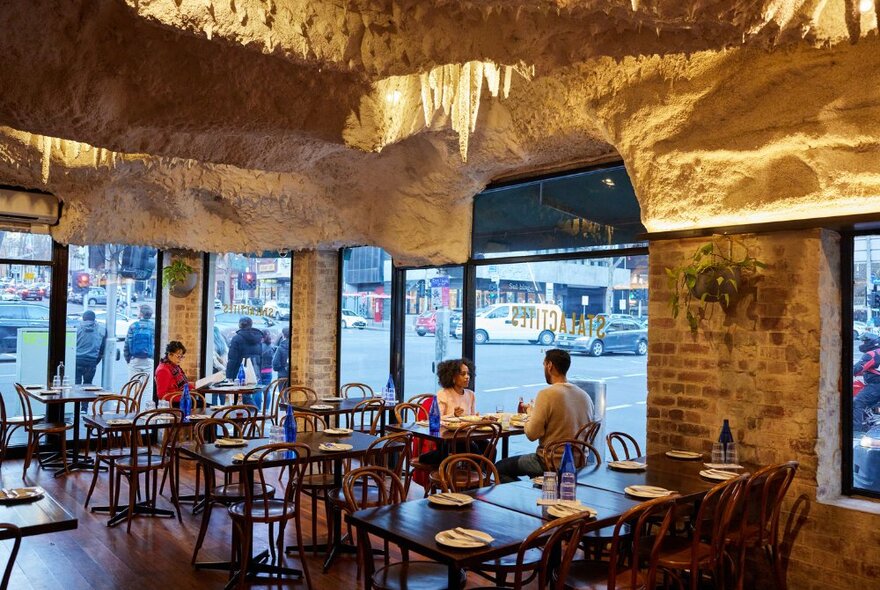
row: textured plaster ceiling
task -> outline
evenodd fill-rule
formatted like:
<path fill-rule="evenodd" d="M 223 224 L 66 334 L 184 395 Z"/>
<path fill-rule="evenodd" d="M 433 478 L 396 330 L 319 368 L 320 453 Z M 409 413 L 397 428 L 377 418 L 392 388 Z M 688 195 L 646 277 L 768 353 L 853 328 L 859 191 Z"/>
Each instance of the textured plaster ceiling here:
<path fill-rule="evenodd" d="M 874 5 L 868 0 L 757 1 L 667 0 L 448 1 L 444 0 L 303 2 L 291 0 L 19 0 L 0 4 L 0 183 L 52 191 L 65 201 L 64 217 L 53 233 L 58 240 L 76 243 L 111 241 L 214 251 L 257 251 L 276 248 L 329 248 L 352 244 L 380 244 L 404 263 L 463 261 L 468 256 L 472 196 L 493 179 L 622 158 L 636 187 L 646 228 L 655 230 L 880 210 L 880 54 Z"/>

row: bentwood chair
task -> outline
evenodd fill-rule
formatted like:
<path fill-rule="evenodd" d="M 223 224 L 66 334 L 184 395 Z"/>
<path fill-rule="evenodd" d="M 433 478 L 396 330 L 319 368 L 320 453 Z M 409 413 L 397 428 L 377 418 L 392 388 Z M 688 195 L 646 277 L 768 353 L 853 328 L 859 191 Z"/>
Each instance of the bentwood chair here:
<path fill-rule="evenodd" d="M 147 391 L 147 387 L 150 381 L 150 374 L 146 372 L 140 372 L 133 375 L 129 382 L 134 381 L 137 383 L 136 388 L 132 388 L 131 395 L 136 401 L 138 411 L 140 411 L 143 406 L 144 396 Z M 152 390 L 150 393 L 150 397 L 152 397 Z"/>
<path fill-rule="evenodd" d="M 419 394 L 412 397 L 405 402 L 416 405 L 421 407 L 425 400 L 434 398 L 436 394 L 427 393 L 423 394 Z"/>
<path fill-rule="evenodd" d="M 601 457 L 597 449 L 587 442 L 574 438 L 576 439 L 562 439 L 549 444 L 543 449 L 544 462 L 548 470 L 553 471 L 558 471 L 560 466 L 566 443 L 570 445 L 574 461 L 575 468 L 580 469 L 589 464 L 594 464 L 598 467 L 601 463 Z"/>
<path fill-rule="evenodd" d="M 375 397 L 375 392 L 369 385 L 361 383 L 349 383 L 343 385 L 340 389 L 340 397 L 347 399 L 354 398 L 370 398 Z"/>
<path fill-rule="evenodd" d="M 573 561 L 565 567 L 560 567 L 554 587 L 561 590 L 583 589 L 652 590 L 657 587 L 658 562 L 661 546 L 672 524 L 676 500 L 681 497 L 676 494 L 650 500 L 633 507 L 622 515 L 614 526 L 609 560 L 587 560 Z M 631 558 L 626 566 L 625 556 L 644 556 L 646 560 Z M 642 563 L 647 563 L 647 570 L 641 570 Z M 654 525 L 648 535 L 649 523 Z"/>
<path fill-rule="evenodd" d="M 277 424 L 280 417 L 279 406 L 284 390 L 289 386 L 289 378 L 278 378 L 269 383 L 264 392 L 264 398 L 263 411 L 268 417 L 273 424 Z"/>
<path fill-rule="evenodd" d="M 171 469 L 182 414 L 176 409 L 166 408 L 140 412 L 135 418 L 131 438 L 129 455 L 116 460 L 115 493 L 112 497 L 110 514 L 115 516 L 121 485 L 121 480 L 126 478 L 129 489 L 127 531 L 130 532 L 137 497 L 140 489 L 142 476 L 146 501 L 155 506 L 158 495 L 158 473 Z M 172 502 L 176 510 L 178 520 L 182 522 L 180 507 L 177 495 L 176 476 L 172 469 L 171 478 Z M 164 436 L 159 435 L 165 429 Z"/>
<path fill-rule="evenodd" d="M 256 432 L 256 426 L 257 406 L 246 404 L 237 404 L 239 405 L 225 406 L 221 407 L 214 411 L 211 417 L 223 420 L 232 421 L 241 424 L 241 433 L 243 437 L 248 438 L 254 437 Z"/>
<path fill-rule="evenodd" d="M 260 446 L 247 452 L 242 463 L 241 481 L 253 481 L 253 485 L 244 485 L 245 499 L 229 507 L 228 511 L 237 533 L 238 546 L 233 548 L 233 561 L 240 564 L 238 575 L 238 588 L 243 590 L 248 586 L 247 575 L 255 524 L 268 524 L 270 528 L 270 539 L 274 539 L 272 528 L 278 523 L 277 550 L 273 553 L 281 563 L 285 557 L 284 545 L 286 524 L 292 520 L 295 526 L 297 546 L 306 588 L 312 587 L 310 576 L 303 543 L 300 513 L 303 476 L 308 465 L 311 452 L 307 445 L 299 443 L 277 443 Z M 286 477 L 286 486 L 281 498 L 276 499 L 267 493 L 271 487 L 266 483 L 270 468 L 266 466 L 267 462 L 277 463 L 279 454 L 288 456 L 281 468 Z M 252 468 L 253 477 L 245 472 Z M 295 573 L 291 570 L 284 573 Z"/>
<path fill-rule="evenodd" d="M 207 409 L 207 401 L 203 394 L 199 392 L 190 390 L 190 394 L 192 403 L 191 413 L 200 414 L 206 413 Z M 172 394 L 167 397 L 172 406 L 179 405 L 183 392 L 181 391 Z"/>
<path fill-rule="evenodd" d="M 595 446 L 595 440 L 601 427 L 601 421 L 593 421 L 587 423 L 578 430 L 574 437 Z"/>
<path fill-rule="evenodd" d="M 9 443 L 14 432 L 20 428 L 25 428 L 29 424 L 24 415 L 9 416 L 3 395 L 0 392 L 0 464 L 1 466 L 6 456 Z M 46 418 L 41 415 L 39 416 L 33 416 L 32 420 L 36 422 L 41 422 Z"/>
<path fill-rule="evenodd" d="M 106 464 L 108 471 L 108 497 L 112 498 L 114 494 L 114 485 L 116 461 L 121 458 L 130 455 L 129 443 L 130 437 L 120 430 L 109 428 L 97 439 L 92 481 L 84 503 L 84 508 L 88 508 L 89 503 L 98 481 L 102 464 Z M 92 415 L 97 416 L 102 416 L 106 413 L 117 414 L 130 414 L 136 412 L 136 401 L 129 397 L 113 396 L 104 396 L 93 402 Z M 87 449 L 90 445 L 89 438 L 91 430 L 87 430 Z"/>
<path fill-rule="evenodd" d="M 394 410 L 395 417 L 398 424 L 412 423 L 428 419 L 428 412 L 421 406 L 408 402 L 402 402 L 395 405 Z"/>
<path fill-rule="evenodd" d="M 641 456 L 641 450 L 635 438 L 628 434 L 623 432 L 611 432 L 606 437 L 606 442 L 609 450 L 614 461 L 620 460 L 618 453 L 615 448 L 615 443 L 621 446 L 622 451 L 625 455 L 625 459 L 628 460 Z"/>
<path fill-rule="evenodd" d="M 468 424 L 457 429 L 449 443 L 450 452 L 460 454 L 478 454 L 482 456 L 491 464 L 494 460 L 495 452 L 501 432 L 501 426 L 496 422 Z M 431 491 L 443 486 L 439 471 L 432 471 L 429 478 L 429 487 Z M 471 489 L 478 487 L 474 481 L 462 480 L 457 482 L 456 487 L 460 489 Z M 497 477 L 494 481 L 498 481 Z"/>
<path fill-rule="evenodd" d="M 40 453 L 39 448 L 40 441 L 44 436 L 59 435 L 61 446 L 60 458 L 63 463 L 65 473 L 69 473 L 69 467 L 66 442 L 67 432 L 73 428 L 73 424 L 69 422 L 51 422 L 39 421 L 33 412 L 30 398 L 21 384 L 14 383 L 22 409 L 22 425 L 28 435 L 27 450 L 23 468 L 23 478 L 25 478 L 33 457 L 36 453 L 40 467 L 44 467 L 46 461 L 50 458 L 54 458 L 58 454 L 51 452 L 49 457 L 43 457 L 48 453 Z"/>
<path fill-rule="evenodd" d="M 319 500 L 324 501 L 326 522 L 331 522 L 332 517 L 330 504 L 327 500 L 328 495 L 334 488 L 334 482 L 332 461 L 313 461 L 306 468 L 303 474 L 302 492 L 311 499 L 311 533 L 313 552 L 317 555 L 317 509 Z M 326 422 L 320 415 L 310 412 L 294 412 L 294 418 L 297 422 L 297 432 L 319 432 L 326 429 Z M 286 424 L 286 415 L 281 417 L 281 427 Z"/>
<path fill-rule="evenodd" d="M 346 474 L 343 479 L 343 491 L 346 502 L 353 511 L 369 508 L 399 504 L 404 501 L 404 486 L 396 474 L 386 468 L 374 466 L 366 466 L 354 470 Z M 405 589 L 434 590 L 445 590 L 448 586 L 448 570 L 445 565 L 430 561 L 410 561 L 406 547 L 400 547 L 403 561 L 395 563 L 387 563 L 388 552 L 386 552 L 386 565 L 373 572 L 368 586 L 378 590 L 400 590 Z M 365 530 L 359 529 L 357 543 L 359 568 L 369 573 L 373 571 L 373 555 L 366 551 L 369 546 L 369 537 Z M 460 573 L 460 586 L 464 586 L 466 575 L 463 569 Z"/>
<path fill-rule="evenodd" d="M 13 567 L 21 545 L 22 537 L 22 533 L 17 525 L 9 523 L 0 523 L 0 532 L 2 532 L 4 537 L 11 538 L 13 542 L 9 555 L 2 579 L 0 582 L 0 590 L 7 590 Z"/>
<path fill-rule="evenodd" d="M 795 460 L 786 463 L 768 466 L 758 471 L 749 478 L 744 487 L 741 513 L 735 517 L 726 541 L 736 557 L 737 589 L 742 590 L 744 586 L 746 552 L 751 549 L 762 549 L 772 567 L 777 589 L 786 590 L 787 582 L 779 550 L 778 532 L 781 504 L 793 480 L 799 465 Z"/>
<path fill-rule="evenodd" d="M 497 469 L 492 461 L 485 456 L 472 453 L 452 454 L 442 461 L 439 468 L 439 484 L 443 492 L 458 492 L 482 487 L 498 483 L 500 479 Z"/>
<path fill-rule="evenodd" d="M 292 385 L 282 391 L 280 402 L 288 403 L 296 405 L 304 405 L 318 402 L 318 396 L 316 391 L 308 387 L 297 385 Z"/>
<path fill-rule="evenodd" d="M 662 571 L 673 576 L 681 589 L 685 587 L 680 572 L 690 572 L 689 590 L 697 590 L 701 580 L 700 572 L 710 572 L 714 582 L 713 587 L 724 588 L 725 543 L 728 536 L 732 516 L 736 512 L 744 497 L 743 490 L 750 474 L 744 474 L 732 479 L 719 483 L 707 492 L 700 502 L 695 517 L 691 521 L 693 527 L 689 537 L 669 536 L 664 538 L 658 555 L 657 564 Z"/>
<path fill-rule="evenodd" d="M 372 435 L 376 435 L 379 429 L 382 414 L 385 410 L 384 401 L 378 398 L 367 398 L 355 404 L 357 405 L 349 412 L 349 427 L 356 431 L 366 433 Z"/>

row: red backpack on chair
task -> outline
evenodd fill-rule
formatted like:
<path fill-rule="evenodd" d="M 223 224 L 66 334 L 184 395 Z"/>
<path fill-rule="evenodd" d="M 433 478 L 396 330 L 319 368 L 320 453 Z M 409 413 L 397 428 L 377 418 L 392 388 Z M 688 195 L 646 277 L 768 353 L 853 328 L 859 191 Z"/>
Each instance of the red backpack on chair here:
<path fill-rule="evenodd" d="M 415 436 L 412 441 L 412 456 L 415 461 L 423 454 L 437 449 L 436 443 Z M 427 487 L 429 483 L 430 472 L 423 469 L 416 469 L 413 474 L 412 480 L 416 483 L 423 487 Z M 426 398 L 421 402 L 420 406 L 425 409 L 427 415 L 429 414 L 434 398 Z"/>

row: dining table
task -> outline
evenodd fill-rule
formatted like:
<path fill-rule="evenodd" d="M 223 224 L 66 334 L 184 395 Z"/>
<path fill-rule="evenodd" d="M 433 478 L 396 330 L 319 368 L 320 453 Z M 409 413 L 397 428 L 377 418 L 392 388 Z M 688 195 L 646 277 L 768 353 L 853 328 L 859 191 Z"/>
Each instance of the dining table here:
<path fill-rule="evenodd" d="M 194 389 L 206 397 L 210 394 L 223 395 L 232 395 L 235 404 L 239 404 L 241 396 L 252 394 L 262 389 L 264 386 L 259 384 L 241 385 L 233 383 L 228 384 L 213 383 Z"/>
<path fill-rule="evenodd" d="M 313 462 L 333 461 L 333 486 L 341 488 L 345 461 L 362 457 L 377 437 L 359 432 L 353 432 L 344 436 L 327 434 L 322 431 L 298 433 L 296 442 L 307 445 L 311 452 L 309 460 Z M 176 452 L 200 461 L 206 469 L 213 469 L 225 474 L 240 473 L 249 479 L 253 478 L 253 465 L 234 461 L 233 456 L 270 443 L 268 438 L 247 439 L 242 446 L 232 447 L 218 446 L 212 443 L 187 442 L 179 446 Z M 249 560 L 248 571 L 236 574 L 250 578 L 258 578 L 260 574 L 300 576 L 300 570 L 282 567 L 267 563 L 270 554 L 267 549 Z M 323 545 L 327 552 L 324 568 L 328 568 L 337 554 L 344 552 L 354 553 L 357 549 L 343 543 L 341 531 L 342 515 L 337 512 L 333 521 L 332 546 Z M 233 571 L 236 564 L 229 561 L 219 562 L 196 562 L 196 567 L 207 569 L 221 569 Z M 352 449 L 341 451 L 323 451 L 318 448 L 322 443 L 342 443 L 351 445 Z M 280 458 L 276 460 L 265 460 L 263 466 L 272 467 L 283 465 L 286 461 Z M 286 552 L 291 555 L 297 551 L 297 547 L 287 547 Z"/>
<path fill-rule="evenodd" d="M 63 458 L 58 462 L 50 462 L 49 465 L 58 469 L 53 476 L 57 477 L 66 472 L 64 464 L 67 459 L 67 470 L 93 469 L 94 465 L 88 457 L 80 454 L 80 424 L 81 404 L 92 402 L 102 395 L 109 395 L 113 393 L 97 386 L 87 385 L 76 385 L 69 387 L 49 389 L 41 387 L 26 387 L 25 392 L 31 399 L 46 405 L 46 412 L 47 420 L 51 422 L 64 422 L 65 404 L 74 403 L 73 424 L 73 443 L 72 448 L 68 450 L 68 457 Z"/>
<path fill-rule="evenodd" d="M 394 404 L 387 403 L 381 398 L 328 398 L 311 401 L 294 402 L 290 405 L 294 411 L 314 413 L 322 417 L 333 417 L 333 427 L 340 427 L 340 417 L 351 414 L 357 405 L 367 399 L 375 399 L 383 402 L 383 410 L 380 415 L 379 432 L 384 434 L 386 430 L 388 421 L 386 415 L 394 410 Z M 279 404 L 281 408 L 286 409 L 288 403 L 282 400 Z"/>
<path fill-rule="evenodd" d="M 23 537 L 57 532 L 76 529 L 79 521 L 63 507 L 50 495 L 44 491 L 42 497 L 38 499 L 15 502 L 0 502 L 0 522 L 15 524 L 20 530 Z M 0 540 L 11 538 L 8 533 L 0 531 Z"/>
<path fill-rule="evenodd" d="M 393 432 L 411 432 L 414 438 L 420 438 L 435 443 L 444 457 L 447 453 L 449 443 L 454 439 L 456 430 L 442 425 L 439 431 L 432 431 L 427 424 L 416 422 L 407 422 L 407 423 L 387 425 L 387 430 Z M 511 437 L 525 435 L 524 427 L 510 425 L 500 431 L 499 437 L 501 442 L 501 458 L 507 458 L 509 454 L 509 441 Z M 491 432 L 484 433 L 475 432 L 471 434 L 472 441 L 492 436 Z"/>

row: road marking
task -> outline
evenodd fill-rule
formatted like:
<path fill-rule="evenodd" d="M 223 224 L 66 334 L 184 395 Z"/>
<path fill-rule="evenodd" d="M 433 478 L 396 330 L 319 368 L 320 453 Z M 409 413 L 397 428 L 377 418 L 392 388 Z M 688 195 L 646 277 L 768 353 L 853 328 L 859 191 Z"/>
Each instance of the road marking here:
<path fill-rule="evenodd" d="M 514 386 L 510 387 L 505 387 L 489 389 L 485 389 L 482 391 L 487 392 L 494 392 L 512 390 L 518 389 L 518 387 Z"/>
<path fill-rule="evenodd" d="M 622 405 L 612 406 L 606 407 L 606 411 L 609 411 L 621 409 L 628 408 L 633 406 L 633 404 L 626 404 Z"/>
<path fill-rule="evenodd" d="M 646 401 L 639 401 L 635 403 L 638 405 L 646 405 Z"/>
<path fill-rule="evenodd" d="M 610 376 L 600 379 L 603 381 L 618 379 L 620 377 L 618 376 Z"/>
<path fill-rule="evenodd" d="M 646 376 L 646 373 L 636 373 L 634 374 L 627 374 L 621 376 L 623 377 L 635 377 Z"/>
<path fill-rule="evenodd" d="M 522 387 L 530 387 L 543 386 L 548 384 L 545 382 L 542 383 L 536 383 L 523 385 Z"/>

